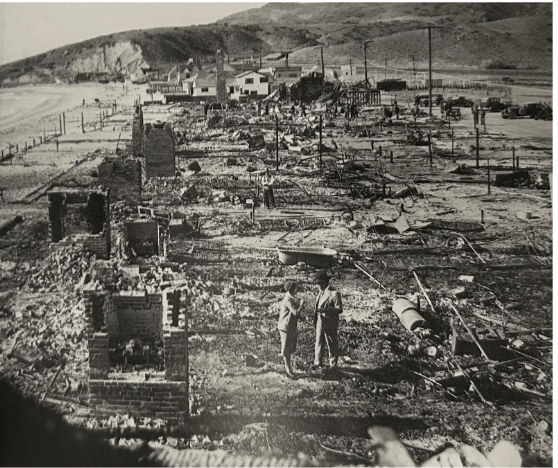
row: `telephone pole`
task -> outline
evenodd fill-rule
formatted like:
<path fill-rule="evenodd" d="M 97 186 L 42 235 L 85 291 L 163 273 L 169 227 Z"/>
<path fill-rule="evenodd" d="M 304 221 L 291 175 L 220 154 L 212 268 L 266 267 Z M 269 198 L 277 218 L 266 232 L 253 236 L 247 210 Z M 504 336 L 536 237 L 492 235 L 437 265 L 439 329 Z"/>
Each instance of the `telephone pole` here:
<path fill-rule="evenodd" d="M 387 79 L 387 55 L 385 58 L 385 68 L 384 79 Z"/>
<path fill-rule="evenodd" d="M 429 61 L 429 116 L 432 117 L 432 60 L 431 39 L 431 26 L 428 26 L 428 39 Z"/>
<path fill-rule="evenodd" d="M 366 48 L 366 44 L 372 41 L 369 39 L 364 41 L 363 41 L 364 61 L 365 82 L 365 85 L 369 85 L 367 70 L 367 59 Z"/>

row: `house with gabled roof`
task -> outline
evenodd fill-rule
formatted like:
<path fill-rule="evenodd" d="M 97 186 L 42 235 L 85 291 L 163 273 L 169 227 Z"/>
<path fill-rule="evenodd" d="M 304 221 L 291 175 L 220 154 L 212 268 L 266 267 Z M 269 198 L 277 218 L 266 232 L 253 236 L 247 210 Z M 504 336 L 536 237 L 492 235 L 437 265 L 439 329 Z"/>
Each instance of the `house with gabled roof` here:
<path fill-rule="evenodd" d="M 216 75 L 207 73 L 205 70 L 200 70 L 196 75 L 184 80 L 182 84 L 184 92 L 191 96 L 202 97 L 216 97 L 217 91 Z"/>
<path fill-rule="evenodd" d="M 271 88 L 269 87 L 271 79 L 269 74 L 256 71 L 245 71 L 227 80 L 227 89 L 232 100 L 239 100 L 241 96 L 249 96 L 255 98 L 262 98 L 268 96 Z"/>

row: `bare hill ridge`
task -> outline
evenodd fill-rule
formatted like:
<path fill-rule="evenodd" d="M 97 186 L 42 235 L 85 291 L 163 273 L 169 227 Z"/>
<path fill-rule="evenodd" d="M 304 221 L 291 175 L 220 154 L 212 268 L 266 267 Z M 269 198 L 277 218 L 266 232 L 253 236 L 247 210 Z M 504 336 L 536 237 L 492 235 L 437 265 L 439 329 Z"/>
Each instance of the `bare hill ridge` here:
<path fill-rule="evenodd" d="M 161 28 L 120 32 L 69 45 L 0 67 L 0 81 L 24 77 L 46 81 L 66 77 L 73 72 L 122 72 L 138 63 L 145 62 L 166 72 L 174 64 L 186 62 L 190 58 L 212 59 L 217 49 L 224 49 L 231 56 L 256 57 L 274 51 L 292 50 L 291 63 L 316 64 L 319 58 L 318 46 L 323 46 L 325 63 L 337 64 L 362 62 L 362 40 L 373 39 L 368 46 L 370 62 L 380 64 L 387 58 L 391 66 L 412 67 L 413 59 L 422 67 L 428 55 L 426 25 L 433 25 L 433 66 L 441 68 L 472 68 L 483 69 L 492 62 L 500 62 L 519 68 L 530 68 L 549 71 L 552 65 L 552 3 L 272 3 L 229 16 L 213 24 L 188 27 Z"/>

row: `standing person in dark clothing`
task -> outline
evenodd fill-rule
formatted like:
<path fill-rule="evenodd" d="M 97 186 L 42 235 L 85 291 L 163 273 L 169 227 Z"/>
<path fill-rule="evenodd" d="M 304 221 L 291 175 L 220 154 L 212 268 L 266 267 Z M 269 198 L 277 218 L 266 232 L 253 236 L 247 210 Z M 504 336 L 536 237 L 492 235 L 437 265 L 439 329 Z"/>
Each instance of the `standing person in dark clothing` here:
<path fill-rule="evenodd" d="M 474 121 L 474 128 L 476 128 L 478 124 L 479 112 L 479 107 L 480 107 L 478 103 L 476 103 L 472 108 L 473 117 Z"/>
<path fill-rule="evenodd" d="M 266 171 L 262 178 L 263 192 L 263 196 L 264 206 L 270 209 L 271 207 L 275 208 L 275 202 L 273 190 L 273 186 L 275 179 L 270 173 L 269 169 L 266 169 Z"/>
<path fill-rule="evenodd" d="M 292 368 L 291 361 L 291 357 L 296 349 L 297 343 L 297 326 L 298 320 L 301 316 L 301 311 L 305 300 L 300 300 L 296 297 L 297 285 L 294 281 L 287 281 L 284 286 L 285 295 L 282 301 L 279 316 L 278 325 L 281 341 L 281 355 L 283 358 L 287 377 L 291 378 L 295 378 Z"/>
<path fill-rule="evenodd" d="M 330 370 L 335 370 L 338 364 L 339 354 L 338 332 L 339 320 L 339 316 L 343 311 L 342 301 L 340 292 L 333 288 L 329 283 L 330 278 L 326 272 L 322 271 L 316 274 L 314 282 L 319 288 L 319 293 L 315 302 L 314 323 L 316 330 L 315 357 L 312 369 L 316 369 L 321 367 L 326 344 L 329 352 Z"/>
<path fill-rule="evenodd" d="M 303 102 L 301 105 L 301 115 L 302 117 L 306 117 L 306 108 Z"/>

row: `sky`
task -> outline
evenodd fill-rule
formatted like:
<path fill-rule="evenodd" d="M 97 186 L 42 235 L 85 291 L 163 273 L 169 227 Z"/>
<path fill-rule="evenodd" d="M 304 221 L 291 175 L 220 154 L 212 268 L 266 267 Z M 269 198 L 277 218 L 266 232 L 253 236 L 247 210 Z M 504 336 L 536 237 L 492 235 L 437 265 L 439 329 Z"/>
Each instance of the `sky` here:
<path fill-rule="evenodd" d="M 231 14 L 252 8 L 259 8 L 266 3 L 246 2 L 227 2 L 211 3 L 207 2 L 189 3 L 178 2 L 170 3 L 149 2 L 141 3 L 134 2 L 124 3 L 99 2 L 38 3 L 11 2 L 13 3 L 0 3 L 0 65 L 42 53 L 58 47 L 79 42 L 99 36 L 128 30 L 164 27 L 186 26 L 211 23 Z"/>

